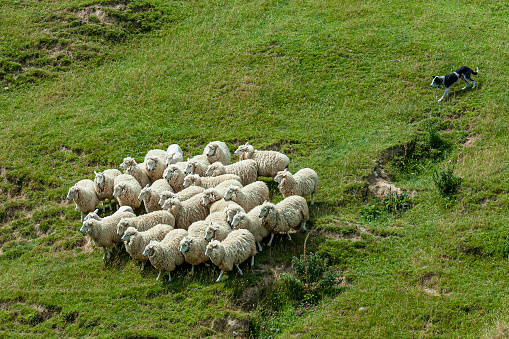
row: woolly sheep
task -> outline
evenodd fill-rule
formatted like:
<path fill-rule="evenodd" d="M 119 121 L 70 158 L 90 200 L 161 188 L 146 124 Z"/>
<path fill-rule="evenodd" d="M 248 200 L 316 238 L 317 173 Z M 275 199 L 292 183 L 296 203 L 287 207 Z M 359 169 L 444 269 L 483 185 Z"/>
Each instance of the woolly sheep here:
<path fill-rule="evenodd" d="M 259 205 L 247 213 L 241 212 L 237 213 L 233 218 L 231 225 L 231 229 L 246 229 L 252 233 L 258 246 L 258 251 L 261 252 L 262 248 L 260 242 L 266 237 L 270 234 L 268 229 L 264 226 L 263 221 L 259 216 L 262 206 L 263 205 Z"/>
<path fill-rule="evenodd" d="M 272 151 L 268 151 L 254 150 L 253 146 L 248 143 L 244 144 L 246 145 L 241 145 L 233 154 L 238 155 L 240 160 L 252 159 L 252 160 L 256 161 L 258 168 L 258 175 L 265 177 L 272 177 L 276 176 L 278 171 L 281 171 L 288 167 L 290 161 L 288 157 L 284 154 L 280 152 Z"/>
<path fill-rule="evenodd" d="M 161 207 L 167 199 L 172 198 L 172 197 L 177 198 L 181 201 L 185 201 L 194 196 L 201 193 L 205 190 L 203 187 L 197 186 L 191 186 L 179 192 L 175 193 L 172 191 L 164 191 L 160 193 L 160 197 L 159 204 Z"/>
<path fill-rule="evenodd" d="M 206 229 L 205 231 L 205 235 L 204 239 L 208 241 L 215 240 L 221 241 L 225 239 L 227 236 L 232 230 L 232 229 L 227 223 L 223 222 L 221 223 L 209 222 L 209 224 Z M 220 212 L 215 212 L 218 213 L 223 214 Z"/>
<path fill-rule="evenodd" d="M 133 214 L 135 217 L 133 209 L 129 206 L 122 206 L 116 211 L 112 215 L 106 216 L 103 218 L 99 217 L 99 215 L 97 214 L 99 211 L 99 209 L 94 210 L 96 211 L 90 212 L 86 215 L 88 216 L 85 216 L 84 221 L 91 219 L 94 219 L 100 221 L 111 217 L 116 215 L 120 213 L 129 212 Z"/>
<path fill-rule="evenodd" d="M 205 176 L 205 174 L 209 165 L 210 164 L 206 163 L 200 161 L 196 159 L 189 159 L 187 163 L 186 167 L 184 171 L 184 174 L 196 174 L 200 176 Z"/>
<path fill-rule="evenodd" d="M 208 166 L 205 176 L 217 176 L 225 174 L 233 174 L 238 175 L 241 179 L 242 185 L 247 185 L 251 183 L 256 181 L 258 177 L 258 168 L 257 164 L 254 160 L 250 159 L 246 159 L 229 165 L 224 165 L 220 162 L 216 162 Z"/>
<path fill-rule="evenodd" d="M 182 168 L 175 164 L 176 165 L 171 165 L 167 167 L 163 174 L 163 178 L 166 179 L 172 188 L 174 192 L 179 192 L 183 190 L 184 186 L 183 187 L 185 175 Z"/>
<path fill-rule="evenodd" d="M 168 271 L 168 280 L 171 281 L 171 272 L 178 266 L 184 263 L 185 259 L 184 255 L 180 251 L 180 241 L 187 235 L 187 231 L 182 229 L 174 229 L 167 234 L 161 242 L 152 240 L 145 248 L 142 255 L 147 257 L 154 268 L 159 269 L 159 274 L 156 279 L 158 281 L 163 271 Z"/>
<path fill-rule="evenodd" d="M 165 224 L 158 224 L 153 227 L 145 231 L 139 231 L 133 227 L 128 227 L 121 239 L 124 242 L 126 250 L 132 258 L 141 262 L 141 271 L 143 271 L 145 267 L 145 263 L 148 261 L 148 257 L 142 255 L 145 248 L 150 242 L 152 240 L 161 241 L 168 233 L 174 229 L 172 226 Z"/>
<path fill-rule="evenodd" d="M 287 233 L 290 240 L 291 240 L 289 230 L 298 227 L 300 223 L 302 229 L 306 231 L 306 222 L 309 218 L 309 212 L 307 203 L 304 197 L 294 195 L 286 198 L 275 205 L 269 202 L 264 202 L 259 213 L 259 217 L 264 219 L 262 221 L 271 234 L 271 238 L 268 244 L 269 247 L 272 243 L 275 233 Z"/>
<path fill-rule="evenodd" d="M 183 161 L 183 154 L 182 150 L 178 144 L 171 144 L 168 148 L 166 152 L 166 165 L 168 166 Z"/>
<path fill-rule="evenodd" d="M 231 225 L 231 223 L 233 220 L 234 215 L 235 215 L 240 212 L 246 212 L 241 206 L 236 203 L 234 203 L 230 201 L 230 204 L 227 205 L 223 212 L 227 222 L 228 223 Z"/>
<path fill-rule="evenodd" d="M 184 178 L 183 187 L 186 188 L 192 185 L 200 186 L 205 188 L 205 189 L 218 186 L 221 183 L 228 180 L 237 180 L 240 184 L 240 177 L 236 175 L 232 174 L 228 174 L 222 175 L 215 177 L 201 177 L 196 174 L 189 174 Z"/>
<path fill-rule="evenodd" d="M 164 205 L 162 207 L 163 210 L 167 210 L 173 214 L 175 218 L 175 228 L 182 228 L 187 230 L 190 225 L 194 222 L 200 220 L 204 220 L 209 213 L 209 209 L 201 204 L 201 195 L 197 195 L 185 201 L 181 201 L 176 198 L 171 198 L 165 201 Z"/>
<path fill-rule="evenodd" d="M 160 193 L 164 191 L 173 191 L 171 187 L 165 179 L 160 179 L 153 182 L 152 186 L 147 186 L 141 190 L 138 199 L 144 202 L 145 209 L 147 213 L 158 210 L 161 210 L 161 206 L 159 204 L 160 197 Z"/>
<path fill-rule="evenodd" d="M 98 172 L 94 171 L 95 176 L 94 181 L 94 189 L 96 193 L 99 200 L 103 202 L 103 214 L 105 211 L 105 200 L 108 199 L 110 203 L 110 211 L 112 208 L 112 201 L 114 198 L 113 196 L 114 180 L 117 176 L 122 175 L 120 171 L 116 169 L 108 169 L 102 172 Z"/>
<path fill-rule="evenodd" d="M 244 208 L 246 212 L 250 211 L 253 208 L 263 203 L 264 201 L 269 200 L 269 190 L 267 186 L 263 181 L 257 181 L 242 188 L 234 185 L 230 186 L 224 196 L 224 200 L 228 201 L 230 200 L 237 203 Z"/>
<path fill-rule="evenodd" d="M 120 206 L 129 206 L 135 209 L 141 206 L 141 202 L 138 198 L 142 188 L 137 180 L 132 176 L 128 174 L 123 174 L 116 177 L 114 183 L 113 197 L 116 198 Z"/>
<path fill-rule="evenodd" d="M 165 150 L 161 149 L 153 149 L 148 151 L 144 158 L 144 161 L 152 157 L 158 157 L 163 159 L 163 161 L 166 157 L 167 153 Z"/>
<path fill-rule="evenodd" d="M 116 231 L 117 225 L 120 220 L 128 220 L 135 217 L 134 213 L 126 212 L 122 212 L 114 215 L 101 221 L 91 219 L 84 222 L 79 232 L 88 233 L 88 234 L 98 247 L 103 247 L 103 259 L 110 260 L 110 255 L 109 248 L 117 244 L 122 244 L 121 238 Z"/>
<path fill-rule="evenodd" d="M 207 261 L 208 261 L 208 257 L 205 254 L 206 247 L 208 243 L 205 239 L 205 230 L 209 223 L 202 220 L 200 220 L 195 222 L 189 227 L 188 231 L 188 235 L 181 240 L 180 245 L 180 252 L 185 256 L 185 261 L 192 265 L 192 273 L 194 273 L 194 266 L 198 265 Z"/>
<path fill-rule="evenodd" d="M 117 234 L 122 236 L 128 227 L 133 227 L 140 231 L 145 231 L 153 227 L 158 224 L 166 224 L 175 227 L 175 218 L 170 212 L 166 211 L 155 211 L 150 213 L 149 213 L 135 217 L 136 218 L 126 219 L 124 218 L 119 221 L 117 225 Z"/>
<path fill-rule="evenodd" d="M 231 183 L 235 182 L 239 184 L 238 181 L 233 181 L 229 180 L 224 182 L 213 188 L 209 188 L 203 191 L 202 195 L 202 205 L 208 207 L 210 213 L 221 211 L 224 211 L 224 209 L 230 202 L 224 201 L 223 197 Z"/>
<path fill-rule="evenodd" d="M 84 179 L 79 181 L 69 189 L 67 196 L 67 200 L 74 200 L 76 206 L 76 210 L 80 211 L 81 219 L 83 223 L 84 213 L 92 212 L 99 203 L 100 202 L 95 191 L 94 186 L 94 182 L 88 179 Z"/>
<path fill-rule="evenodd" d="M 257 252 L 254 236 L 247 230 L 242 229 L 233 231 L 221 242 L 216 240 L 213 240 L 207 245 L 205 254 L 221 271 L 221 272 L 216 282 L 220 282 L 224 271 L 233 271 L 233 265 L 236 266 L 240 274 L 244 274 L 238 265 L 250 257 L 252 257 L 251 266 L 254 266 L 254 257 Z"/>
<path fill-rule="evenodd" d="M 138 164 L 135 159 L 129 157 L 125 157 L 122 163 L 119 167 L 124 170 L 124 174 L 129 174 L 133 176 L 139 183 L 141 187 L 145 187 L 148 183 L 150 186 L 151 182 L 148 173 L 144 164 Z"/>
<path fill-rule="evenodd" d="M 207 159 L 210 165 L 211 164 L 217 161 L 221 162 L 225 165 L 229 165 L 231 161 L 231 155 L 229 150 L 227 146 L 224 142 L 218 141 L 213 141 L 208 144 L 205 148 L 204 154 L 207 156 Z"/>
<path fill-rule="evenodd" d="M 312 169 L 308 168 L 304 168 L 292 175 L 291 172 L 286 169 L 279 172 L 273 180 L 279 183 L 278 187 L 284 198 L 294 195 L 298 195 L 304 197 L 311 196 L 311 205 L 315 204 L 314 203 L 314 195 L 317 191 L 318 180 L 318 176 L 316 172 Z"/>
<path fill-rule="evenodd" d="M 163 178 L 163 174 L 167 166 L 165 161 L 164 158 L 156 157 L 150 157 L 145 160 L 144 165 L 145 163 L 147 173 L 149 178 L 152 183 L 158 180 Z"/>

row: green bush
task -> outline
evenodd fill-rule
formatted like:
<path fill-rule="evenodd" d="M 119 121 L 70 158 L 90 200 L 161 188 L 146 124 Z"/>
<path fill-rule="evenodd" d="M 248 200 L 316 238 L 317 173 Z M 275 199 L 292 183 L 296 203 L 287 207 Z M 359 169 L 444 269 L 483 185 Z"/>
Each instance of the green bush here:
<path fill-rule="evenodd" d="M 438 190 L 440 195 L 444 197 L 450 197 L 457 193 L 458 189 L 463 179 L 454 175 L 454 166 L 450 165 L 444 166 L 434 170 L 432 177 L 434 183 Z"/>

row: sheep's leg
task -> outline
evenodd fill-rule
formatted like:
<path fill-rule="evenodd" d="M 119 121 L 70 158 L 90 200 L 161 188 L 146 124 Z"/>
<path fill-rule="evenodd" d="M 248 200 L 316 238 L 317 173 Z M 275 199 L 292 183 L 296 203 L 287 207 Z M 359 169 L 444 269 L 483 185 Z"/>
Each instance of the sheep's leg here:
<path fill-rule="evenodd" d="M 141 266 L 140 272 L 144 270 L 145 266 L 145 262 L 143 262 L 142 261 Z"/>
<path fill-rule="evenodd" d="M 301 229 L 304 231 L 308 230 L 306 228 L 306 223 L 304 220 L 301 224 Z"/>
<path fill-rule="evenodd" d="M 287 232 L 288 237 L 291 242 L 292 239 L 289 232 Z"/>
<path fill-rule="evenodd" d="M 107 259 L 106 258 L 106 247 L 103 247 L 103 260 Z"/>
<path fill-rule="evenodd" d="M 268 246 L 270 247 L 272 243 L 274 236 L 274 232 L 273 234 L 272 232 L 271 237 L 269 241 Z"/>
<path fill-rule="evenodd" d="M 161 275 L 162 271 L 160 270 L 158 275 L 156 279 L 156 280 L 160 280 L 159 279 Z"/>
<path fill-rule="evenodd" d="M 216 281 L 216 282 L 220 282 L 223 274 L 224 272 L 225 271 L 221 270 L 220 274 L 217 280 Z"/>
<path fill-rule="evenodd" d="M 80 212 L 81 218 L 81 223 L 83 223 L 84 215 L 84 213 L 82 212 Z"/>
<path fill-rule="evenodd" d="M 112 210 L 112 201 L 113 200 L 109 199 L 109 208 L 111 212 Z"/>
<path fill-rule="evenodd" d="M 262 247 L 260 243 L 261 242 L 257 242 L 258 250 L 260 253 L 262 251 Z"/>
<path fill-rule="evenodd" d="M 254 266 L 254 256 L 250 257 L 252 258 L 251 261 L 251 266 Z"/>
<path fill-rule="evenodd" d="M 311 205 L 314 205 L 314 193 L 312 193 L 311 198 Z"/>
<path fill-rule="evenodd" d="M 235 264 L 240 274 L 243 275 L 243 273 L 240 267 L 239 268 L 239 264 Z"/>
<path fill-rule="evenodd" d="M 105 199 L 102 203 L 102 205 L 103 215 L 105 212 Z"/>
<path fill-rule="evenodd" d="M 194 274 L 194 265 L 192 265 L 191 273 Z"/>
<path fill-rule="evenodd" d="M 171 281 L 171 272 L 169 272 L 168 275 L 168 281 Z"/>

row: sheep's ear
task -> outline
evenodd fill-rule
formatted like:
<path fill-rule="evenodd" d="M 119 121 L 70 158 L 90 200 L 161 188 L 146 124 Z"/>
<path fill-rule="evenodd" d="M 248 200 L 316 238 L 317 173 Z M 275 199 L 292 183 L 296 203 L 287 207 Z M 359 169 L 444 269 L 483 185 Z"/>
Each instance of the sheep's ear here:
<path fill-rule="evenodd" d="M 149 188 L 150 186 L 148 183 L 145 188 Z"/>
<path fill-rule="evenodd" d="M 97 175 L 97 173 L 94 169 L 94 174 Z"/>
<path fill-rule="evenodd" d="M 96 215 L 99 211 L 99 209 L 95 209 L 94 213 L 96 213 Z"/>
<path fill-rule="evenodd" d="M 246 144 L 246 146 L 249 145 L 249 142 L 246 142 L 245 146 Z"/>
<path fill-rule="evenodd" d="M 265 200 L 264 203 L 267 203 L 268 201 L 269 200 Z"/>

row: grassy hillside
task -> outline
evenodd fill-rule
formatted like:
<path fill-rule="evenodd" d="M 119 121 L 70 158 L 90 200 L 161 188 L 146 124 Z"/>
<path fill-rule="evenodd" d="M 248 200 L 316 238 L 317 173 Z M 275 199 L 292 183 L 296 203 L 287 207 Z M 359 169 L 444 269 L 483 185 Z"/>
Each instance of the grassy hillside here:
<path fill-rule="evenodd" d="M 0 337 L 234 337 L 234 332 L 244 337 L 355 338 L 501 338 L 509 336 L 508 282 L 509 220 L 509 165 L 507 107 L 509 6 L 503 1 L 249 1 L 64 1 L 0 1 L 0 106 L 1 116 L 0 151 Z M 124 251 L 115 254 L 112 261 L 104 264 L 100 251 L 80 234 L 79 214 L 64 198 L 70 186 L 84 178 L 93 179 L 93 171 L 117 167 L 127 155 L 141 161 L 148 150 L 179 143 L 187 156 L 197 155 L 212 140 L 224 140 L 232 152 L 247 140 L 257 148 L 279 150 L 291 157 L 290 171 L 309 166 L 319 172 L 320 182 L 315 205 L 311 207 L 310 234 L 305 252 L 326 258 L 335 272 L 342 272 L 342 282 L 318 297 L 309 291 L 296 290 L 291 261 L 303 253 L 306 233 L 277 237 L 273 246 L 258 254 L 253 270 L 243 264 L 245 276 L 227 272 L 222 283 L 215 284 L 219 269 L 203 265 L 193 277 L 188 264 L 176 269 L 171 283 L 155 281 L 156 270 L 148 267 L 143 273 Z M 480 68 L 476 90 L 454 86 L 445 102 L 437 103 L 444 90 L 429 87 L 431 76 L 449 73 L 463 65 Z M 376 197 L 376 176 L 408 192 L 410 196 Z M 441 194 L 435 183 L 461 177 L 459 187 L 450 194 Z M 282 199 L 275 184 L 269 181 L 273 202 Z"/>

